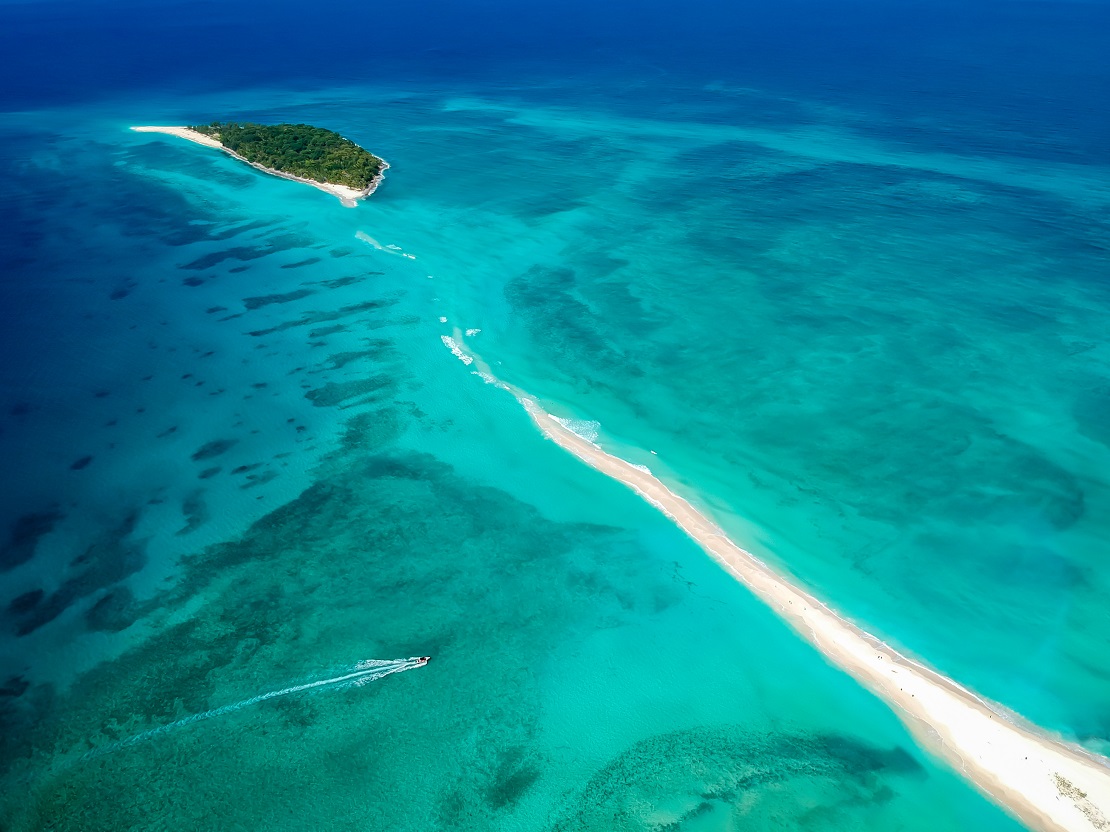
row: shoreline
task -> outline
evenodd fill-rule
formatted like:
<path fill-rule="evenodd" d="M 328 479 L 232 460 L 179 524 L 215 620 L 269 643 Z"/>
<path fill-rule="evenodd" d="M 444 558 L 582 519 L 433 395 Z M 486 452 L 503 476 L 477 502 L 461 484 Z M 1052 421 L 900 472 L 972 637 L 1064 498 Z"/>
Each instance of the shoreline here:
<path fill-rule="evenodd" d="M 183 126 L 131 126 L 132 131 L 144 133 L 158 133 L 175 136 L 209 147 L 218 149 L 262 172 L 285 179 L 309 185 L 339 198 L 342 204 L 347 207 L 355 207 L 358 200 L 368 197 L 373 194 L 384 179 L 384 173 L 390 166 L 384 159 L 382 168 L 365 189 L 360 190 L 347 186 L 320 182 L 285 172 L 276 170 L 248 160 L 211 137 Z"/>
<path fill-rule="evenodd" d="M 625 485 L 669 518 L 709 555 L 835 665 L 852 676 L 891 707 L 923 746 L 945 760 L 989 798 L 1033 829 L 1045 832 L 1108 832 L 1110 828 L 1110 761 L 1051 735 L 1002 706 L 985 699 L 938 672 L 902 654 L 843 617 L 726 536 L 725 532 L 646 469 L 612 455 L 570 430 L 527 393 L 494 377 L 479 358 L 461 347 L 461 332 L 443 340 L 453 353 L 486 381 L 514 395 L 543 435 L 591 467 Z"/>

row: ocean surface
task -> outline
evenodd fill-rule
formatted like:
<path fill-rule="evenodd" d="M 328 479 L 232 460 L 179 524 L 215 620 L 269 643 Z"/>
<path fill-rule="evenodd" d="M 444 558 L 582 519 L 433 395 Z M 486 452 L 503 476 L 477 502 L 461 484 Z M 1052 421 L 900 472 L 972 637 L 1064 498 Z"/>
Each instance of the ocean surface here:
<path fill-rule="evenodd" d="M 236 829 L 301 830 L 1016 830 L 1022 828 L 920 744 L 882 702 L 828 664 L 651 506 L 542 438 L 513 397 L 476 377 L 444 344 L 453 338 L 604 448 L 650 468 L 747 546 L 871 632 L 1043 727 L 1101 753 L 1110 752 L 1110 81 L 1110 5 L 1100 2 L 673 4 L 487 3 L 354 5 L 46 2 L 0 2 L 0 627 L 0 826 L 7 830 Z M 334 129 L 390 161 L 385 184 L 358 208 L 172 137 L 130 132 L 128 126 L 216 120 L 301 121 Z M 128 738 L 279 689 L 345 676 L 364 660 L 423 656 L 430 664 L 358 686 L 338 683 L 268 700 L 128 742 Z"/>

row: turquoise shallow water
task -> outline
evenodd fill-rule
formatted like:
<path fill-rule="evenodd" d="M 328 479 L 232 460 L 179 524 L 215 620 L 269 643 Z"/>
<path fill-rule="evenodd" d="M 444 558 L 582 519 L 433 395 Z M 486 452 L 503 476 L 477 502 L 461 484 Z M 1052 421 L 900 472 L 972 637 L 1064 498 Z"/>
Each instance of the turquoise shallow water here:
<path fill-rule="evenodd" d="M 938 147 L 847 103 L 790 99 L 774 92 L 628 72 L 599 94 L 594 77 L 537 78 L 510 85 L 352 84 L 299 91 L 270 87 L 109 102 L 6 117 L 7 262 L 17 268 L 5 362 L 4 507 L 13 536 L 4 551 L 3 819 L 13 829 L 220 828 L 515 829 L 1014 829 L 1018 826 L 919 748 L 891 712 L 798 639 L 650 507 L 542 439 L 512 399 L 473 376 L 440 342 L 453 335 L 562 416 L 594 421 L 603 444 L 651 467 L 709 511 L 742 543 L 780 565 L 848 615 L 979 691 L 1096 749 L 1106 746 L 1106 501 L 1105 209 L 1110 180 L 1100 167 L 974 150 L 990 132 Z M 340 129 L 394 165 L 382 190 L 357 210 L 184 142 L 128 133 L 128 123 L 182 123 L 233 110 L 245 118 L 306 121 Z M 357 688 L 267 702 L 80 764 L 81 753 L 189 715 L 341 670 L 362 659 L 432 654 L 430 666 Z M 42 182 L 75 171 L 74 195 L 62 206 Z"/>
<path fill-rule="evenodd" d="M 553 107 L 468 103 L 467 110 L 525 134 L 590 144 L 580 175 L 598 175 L 579 205 L 535 223 L 547 246 L 527 267 L 495 276 L 508 303 L 499 317 L 483 307 L 483 337 L 507 341 L 494 355 L 531 352 L 498 372 L 565 408 L 568 416 L 600 420 L 602 433 L 683 485 L 744 539 L 856 618 L 985 693 L 1056 729 L 1099 745 L 1105 738 L 1106 572 L 1100 567 L 1106 539 L 1105 349 L 1106 171 L 920 150 L 880 141 L 885 125 L 835 111 L 780 131 L 722 125 L 705 115 L 725 94 L 710 89 L 687 104 L 677 123 L 605 113 L 586 116 Z M 735 92 L 736 121 L 763 98 Z M 613 158 L 622 142 L 634 145 L 626 160 Z"/>
<path fill-rule="evenodd" d="M 863 623 L 981 691 L 1052 728 L 1103 747 L 1109 687 L 1103 664 L 1110 625 L 1101 556 L 1106 540 L 1105 350 L 1107 169 L 912 145 L 875 116 L 812 105 L 774 131 L 765 125 L 767 96 L 709 86 L 677 92 L 669 107 L 575 109 L 549 88 L 543 101 L 509 93 L 497 100 L 448 97 L 452 151 L 474 153 L 497 135 L 501 149 L 488 169 L 496 187 L 517 163 L 541 176 L 487 196 L 442 182 L 410 213 L 407 197 L 390 218 L 415 231 L 426 202 L 450 253 L 424 259 L 451 281 L 443 306 L 453 324 L 483 330 L 470 346 L 499 364 L 497 371 L 575 418 L 597 420 L 612 446 L 649 463 L 714 511 L 728 528 Z M 569 182 L 553 172 L 573 158 L 576 174 Z"/>

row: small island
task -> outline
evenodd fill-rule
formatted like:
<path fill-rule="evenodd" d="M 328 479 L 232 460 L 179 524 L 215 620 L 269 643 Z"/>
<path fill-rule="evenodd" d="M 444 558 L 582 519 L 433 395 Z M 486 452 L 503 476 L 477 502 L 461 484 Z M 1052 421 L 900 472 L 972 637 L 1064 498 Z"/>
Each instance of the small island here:
<path fill-rule="evenodd" d="M 382 180 L 384 172 L 389 166 L 385 161 L 333 131 L 304 124 L 263 125 L 254 123 L 214 122 L 208 125 L 163 127 L 155 126 L 131 127 L 134 131 L 164 133 L 220 149 L 266 173 L 308 184 L 339 197 L 344 205 L 354 206 L 356 201 L 373 193 Z"/>

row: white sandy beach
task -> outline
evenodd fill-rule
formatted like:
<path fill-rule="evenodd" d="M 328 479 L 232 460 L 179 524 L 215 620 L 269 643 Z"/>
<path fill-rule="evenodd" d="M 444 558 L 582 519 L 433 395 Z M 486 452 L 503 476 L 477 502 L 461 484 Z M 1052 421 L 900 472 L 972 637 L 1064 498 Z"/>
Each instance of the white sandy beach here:
<path fill-rule="evenodd" d="M 1110 828 L 1110 761 L 1051 736 L 1001 706 L 985 700 L 950 679 L 901 654 L 849 622 L 729 539 L 724 532 L 683 498 L 674 493 L 646 469 L 612 455 L 571 431 L 524 392 L 495 379 L 480 359 L 461 348 L 461 332 L 443 340 L 450 349 L 488 381 L 508 390 L 519 400 L 543 434 L 593 468 L 625 484 L 673 520 L 714 559 L 776 612 L 836 665 L 845 670 L 891 705 L 924 745 L 947 760 L 981 790 L 1032 828 L 1049 832 L 1107 832 Z"/>
<path fill-rule="evenodd" d="M 341 185 L 319 182 L 272 169 L 249 161 L 240 155 L 223 146 L 220 142 L 204 134 L 183 126 L 135 126 L 130 129 L 137 132 L 160 133 L 175 136 L 207 146 L 219 149 L 259 170 L 272 175 L 310 185 L 338 197 L 345 206 L 354 207 L 358 200 L 372 194 L 382 179 L 380 173 L 366 190 L 361 190 Z M 386 163 L 382 171 L 389 167 Z"/>

